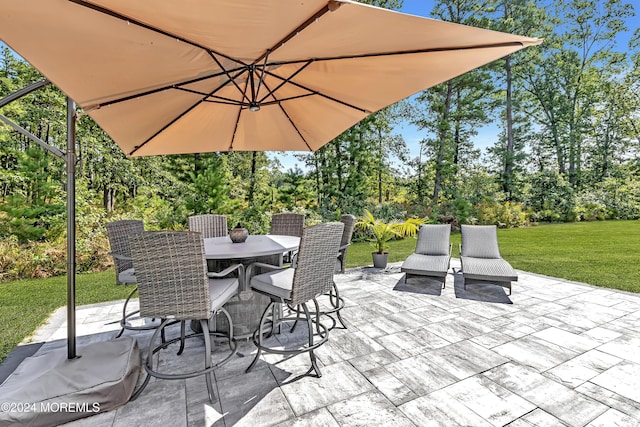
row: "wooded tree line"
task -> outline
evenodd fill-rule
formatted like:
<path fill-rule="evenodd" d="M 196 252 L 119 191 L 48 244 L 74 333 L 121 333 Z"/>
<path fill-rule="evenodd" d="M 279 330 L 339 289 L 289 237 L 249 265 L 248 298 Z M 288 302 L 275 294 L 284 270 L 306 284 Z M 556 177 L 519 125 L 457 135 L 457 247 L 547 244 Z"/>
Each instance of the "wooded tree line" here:
<path fill-rule="evenodd" d="M 437 0 L 432 14 L 433 18 L 545 39 L 541 46 L 531 47 L 449 81 L 370 116 L 316 152 L 296 155 L 306 167 L 286 170 L 274 157 L 262 152 L 209 153 L 129 159 L 88 116 L 81 116 L 77 124 L 79 241 L 80 269 L 99 268 L 106 260 L 105 254 L 104 223 L 122 217 L 143 218 L 149 228 L 183 228 L 189 215 L 212 212 L 230 215 L 230 224 L 241 222 L 254 233 L 267 231 L 272 211 L 303 211 L 311 221 L 335 218 L 340 211 L 359 215 L 366 208 L 384 219 L 418 216 L 450 223 L 490 223 L 515 227 L 535 221 L 565 221 L 640 217 L 640 29 L 624 27 L 630 22 L 640 22 L 633 5 L 622 0 L 557 0 L 550 7 L 537 0 Z M 52 270 L 64 232 L 64 165 L 23 136 L 0 125 L 0 272 L 5 278 L 33 274 L 33 259 Z M 51 145 L 65 147 L 65 96 L 54 87 L 47 87 L 3 108 L 1 112 Z M 39 73 L 4 47 L 0 56 L 0 98 L 42 78 Z M 423 131 L 419 156 L 412 157 L 397 127 L 407 120 Z M 496 123 L 502 130 L 493 145 L 484 152 L 476 147 L 479 127 Z M 402 5 L 402 0 L 368 1 L 395 10 Z M 635 30 L 627 45 L 620 45 L 618 34 Z M 24 253 L 31 254 L 21 267 L 11 260 Z"/>

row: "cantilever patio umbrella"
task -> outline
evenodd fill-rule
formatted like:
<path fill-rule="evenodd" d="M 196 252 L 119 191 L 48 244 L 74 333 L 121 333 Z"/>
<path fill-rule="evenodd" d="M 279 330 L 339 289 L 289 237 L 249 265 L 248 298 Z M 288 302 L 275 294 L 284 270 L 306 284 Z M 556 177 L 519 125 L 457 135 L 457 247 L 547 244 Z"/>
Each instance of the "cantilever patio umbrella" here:
<path fill-rule="evenodd" d="M 190 0 L 186 1 L 158 0 L 22 0 L 3 3 L 0 13 L 0 38 L 65 92 L 110 135 L 128 156 L 240 150 L 315 150 L 369 114 L 417 92 L 540 41 L 533 39 L 403 14 L 346 0 Z"/>
<path fill-rule="evenodd" d="M 35 0 L 3 1 L 0 10 L 0 39 L 38 69 L 47 78 L 0 100 L 0 107 L 52 81 L 100 125 L 129 156 L 239 150 L 315 150 L 369 114 L 406 97 L 530 45 L 539 44 L 539 40 L 406 15 L 345 0 Z M 58 393 L 58 386 L 41 387 L 41 383 L 54 382 L 65 372 L 83 373 L 62 381 L 63 390 L 97 387 L 92 395 L 104 410 L 122 404 L 105 397 L 100 377 L 95 384 L 85 384 L 94 379 L 97 364 L 104 372 L 127 371 L 123 381 L 135 385 L 135 370 L 123 356 L 111 362 L 94 360 L 105 348 L 85 349 L 85 357 L 77 359 L 75 347 L 75 106 L 68 100 L 68 137 L 66 153 L 36 138 L 0 114 L 0 119 L 66 161 L 68 200 L 68 363 L 57 363 L 45 379 L 35 379 L 33 389 L 18 391 L 16 399 L 34 398 L 34 393 Z M 113 344 L 118 354 L 134 354 Z"/>

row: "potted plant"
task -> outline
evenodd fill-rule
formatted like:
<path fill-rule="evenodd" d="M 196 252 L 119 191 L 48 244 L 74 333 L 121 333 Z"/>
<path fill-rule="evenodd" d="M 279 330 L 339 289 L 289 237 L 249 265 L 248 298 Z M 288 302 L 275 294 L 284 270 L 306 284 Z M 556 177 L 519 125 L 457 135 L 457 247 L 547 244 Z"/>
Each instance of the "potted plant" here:
<path fill-rule="evenodd" d="M 372 252 L 373 264 L 375 268 L 386 268 L 388 260 L 388 242 L 397 237 L 414 236 L 425 221 L 418 218 L 409 218 L 403 222 L 395 221 L 386 223 L 375 218 L 371 212 L 365 210 L 364 216 L 355 224 L 362 229 L 366 230 L 369 235 L 369 239 L 376 252 Z"/>

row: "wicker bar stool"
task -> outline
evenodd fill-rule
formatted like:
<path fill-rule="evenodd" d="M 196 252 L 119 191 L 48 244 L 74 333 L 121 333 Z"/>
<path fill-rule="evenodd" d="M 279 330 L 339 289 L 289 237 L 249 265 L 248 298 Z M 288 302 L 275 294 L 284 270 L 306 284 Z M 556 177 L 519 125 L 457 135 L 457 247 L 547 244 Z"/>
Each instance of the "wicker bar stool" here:
<path fill-rule="evenodd" d="M 356 221 L 356 217 L 349 214 L 341 215 L 341 221 L 344 225 L 340 247 L 335 267 L 335 272 L 344 273 L 346 258 L 346 253 L 352 237 Z M 328 315 L 333 321 L 333 325 L 328 329 L 332 329 L 337 326 L 337 321 L 330 315 L 335 314 L 343 329 L 348 329 L 342 318 L 340 311 L 345 305 L 344 299 L 340 295 L 336 282 L 332 280 L 332 284 L 330 289 L 325 295 L 329 297 L 330 308 L 326 310 L 320 311 L 320 315 Z M 300 308 L 294 307 L 288 307 L 295 312 L 298 312 Z M 316 314 L 312 312 L 311 315 Z M 295 328 L 295 323 L 293 328 Z"/>
<path fill-rule="evenodd" d="M 113 222 L 107 223 L 106 226 L 111 252 L 108 254 L 113 257 L 116 274 L 116 282 L 119 284 L 136 284 L 136 278 L 129 243 L 129 236 L 135 234 L 144 232 L 144 223 L 140 220 L 119 220 Z M 137 292 L 138 288 L 135 285 L 124 302 L 120 324 L 121 329 L 115 338 L 121 337 L 125 330 L 132 330 L 137 331 L 154 329 L 159 326 L 159 323 L 138 326 L 134 326 L 129 323 L 131 318 L 138 314 L 140 310 L 135 310 L 131 312 L 127 312 L 128 305 L 131 299 Z"/>
<path fill-rule="evenodd" d="M 205 214 L 201 215 L 190 216 L 188 219 L 189 230 L 202 233 L 203 238 L 223 237 L 228 235 L 227 221 L 227 217 L 224 215 Z"/>
<path fill-rule="evenodd" d="M 147 232 L 130 236 L 130 244 L 139 287 L 141 315 L 163 319 L 160 327 L 156 329 L 150 341 L 145 364 L 145 369 L 148 374 L 140 387 L 133 395 L 132 400 L 138 397 L 147 385 L 151 377 L 166 379 L 184 379 L 205 375 L 210 402 L 215 401 L 212 377 L 214 369 L 226 363 L 236 354 L 237 345 L 233 336 L 233 324 L 230 315 L 222 306 L 238 293 L 239 278 L 221 278 L 238 269 L 241 280 L 244 276 L 244 267 L 240 264 L 236 264 L 219 273 L 208 273 L 204 257 L 204 245 L 201 233 L 184 231 L 180 232 L 163 231 L 161 232 Z M 181 345 L 178 354 L 182 354 L 184 339 L 203 335 L 204 341 L 204 367 L 185 373 L 168 373 L 155 370 L 153 364 L 153 355 L 179 341 Z M 231 354 L 216 364 L 212 364 L 210 335 L 227 338 Z M 155 344 L 160 333 L 171 321 L 182 321 L 181 337 Z M 209 332 L 208 320 L 219 311 L 225 315 L 229 324 L 229 333 Z M 184 335 L 184 325 L 186 320 L 198 320 L 203 332 Z"/>
<path fill-rule="evenodd" d="M 295 268 L 281 268 L 266 264 L 259 264 L 260 267 L 276 270 L 254 276 L 251 280 L 251 289 L 268 297 L 272 300 L 263 313 L 258 327 L 253 335 L 253 340 L 258 349 L 256 356 L 246 371 L 248 372 L 255 366 L 262 352 L 291 355 L 308 352 L 311 360 L 311 366 L 307 374 L 314 371 L 319 378 L 321 374 L 314 351 L 328 340 L 329 329 L 320 322 L 320 312 L 316 298 L 329 291 L 332 285 L 334 269 L 344 224 L 337 222 L 316 225 L 305 229 L 301 238 L 296 266 Z M 305 317 L 308 329 L 308 344 L 296 349 L 278 349 L 265 346 L 264 335 L 275 331 L 276 323 L 295 319 L 297 323 L 302 313 Z M 286 304 L 293 307 L 298 307 L 297 317 L 268 320 L 269 312 L 273 312 L 274 304 Z M 314 302 L 315 311 L 310 313 L 307 303 Z M 320 341 L 313 339 L 317 332 Z M 311 317 L 315 313 L 315 320 Z"/>
<path fill-rule="evenodd" d="M 272 219 L 269 234 L 276 235 L 285 235 L 301 237 L 304 229 L 304 223 L 305 217 L 303 214 L 289 213 L 280 213 L 272 215 Z M 293 259 L 293 252 L 287 252 L 283 259 L 285 263 L 291 263 Z"/>
<path fill-rule="evenodd" d="M 129 235 L 144 232 L 144 222 L 140 220 L 119 220 L 106 224 L 107 233 L 110 246 L 110 250 L 109 255 L 113 257 L 117 284 L 131 284 L 135 283 L 135 277 L 128 239 Z"/>

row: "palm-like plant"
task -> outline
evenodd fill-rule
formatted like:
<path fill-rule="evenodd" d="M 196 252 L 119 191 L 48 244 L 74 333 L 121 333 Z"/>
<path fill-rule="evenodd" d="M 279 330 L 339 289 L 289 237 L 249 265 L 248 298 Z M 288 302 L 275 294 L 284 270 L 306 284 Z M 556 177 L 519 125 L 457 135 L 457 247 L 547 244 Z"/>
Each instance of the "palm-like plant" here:
<path fill-rule="evenodd" d="M 376 249 L 376 252 L 380 254 L 385 253 L 388 248 L 388 242 L 396 237 L 414 236 L 419 229 L 420 225 L 425 223 L 424 219 L 416 218 L 409 218 L 403 222 L 395 221 L 387 223 L 376 219 L 371 212 L 365 209 L 365 213 L 355 225 L 365 230 L 369 233 L 372 246 Z"/>

